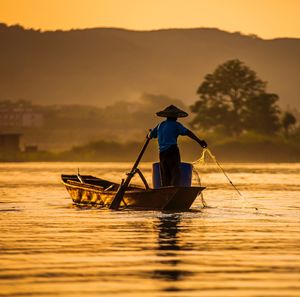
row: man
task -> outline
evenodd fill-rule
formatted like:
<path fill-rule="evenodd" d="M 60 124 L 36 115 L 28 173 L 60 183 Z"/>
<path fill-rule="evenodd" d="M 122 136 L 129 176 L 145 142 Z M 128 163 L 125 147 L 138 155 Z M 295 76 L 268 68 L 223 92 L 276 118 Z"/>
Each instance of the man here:
<path fill-rule="evenodd" d="M 167 119 L 159 124 L 149 133 L 148 138 L 158 138 L 159 149 L 160 167 L 162 186 L 180 186 L 180 155 L 179 150 L 177 144 L 177 139 L 179 135 L 184 135 L 188 136 L 199 143 L 202 148 L 207 148 L 207 143 L 203 140 L 199 139 L 193 132 L 183 126 L 181 123 L 177 122 L 177 118 L 184 117 L 188 116 L 188 114 L 180 109 L 173 105 L 171 105 L 161 111 L 156 113 L 156 115 L 162 117 L 166 117 Z"/>

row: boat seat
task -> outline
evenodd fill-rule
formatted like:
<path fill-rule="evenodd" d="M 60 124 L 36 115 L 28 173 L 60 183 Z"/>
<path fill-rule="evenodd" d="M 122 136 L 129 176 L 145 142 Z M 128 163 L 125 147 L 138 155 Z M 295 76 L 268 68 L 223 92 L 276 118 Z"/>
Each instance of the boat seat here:
<path fill-rule="evenodd" d="M 113 189 L 114 185 L 115 184 L 111 184 L 111 185 L 104 189 L 104 191 L 107 191 Z"/>

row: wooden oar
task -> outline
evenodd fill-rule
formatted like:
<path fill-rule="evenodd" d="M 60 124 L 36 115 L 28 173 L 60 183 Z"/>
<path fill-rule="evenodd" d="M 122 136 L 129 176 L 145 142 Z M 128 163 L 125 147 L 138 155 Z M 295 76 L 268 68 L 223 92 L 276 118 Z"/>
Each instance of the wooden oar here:
<path fill-rule="evenodd" d="M 138 157 L 133 166 L 126 179 L 120 186 L 109 208 L 111 209 L 118 210 L 119 207 L 124 195 L 127 188 L 132 178 L 136 172 L 136 170 L 141 159 L 145 151 L 150 140 L 151 139 L 147 137 L 147 139 Z"/>

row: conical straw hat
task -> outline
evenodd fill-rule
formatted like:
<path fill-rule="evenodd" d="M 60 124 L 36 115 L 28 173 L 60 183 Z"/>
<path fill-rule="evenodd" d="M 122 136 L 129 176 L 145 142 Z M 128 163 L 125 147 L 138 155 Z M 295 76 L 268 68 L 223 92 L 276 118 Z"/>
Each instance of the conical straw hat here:
<path fill-rule="evenodd" d="M 169 117 L 173 118 L 186 117 L 188 116 L 188 113 L 187 113 L 173 105 L 170 105 L 163 110 L 156 113 L 157 116 L 164 117 Z"/>

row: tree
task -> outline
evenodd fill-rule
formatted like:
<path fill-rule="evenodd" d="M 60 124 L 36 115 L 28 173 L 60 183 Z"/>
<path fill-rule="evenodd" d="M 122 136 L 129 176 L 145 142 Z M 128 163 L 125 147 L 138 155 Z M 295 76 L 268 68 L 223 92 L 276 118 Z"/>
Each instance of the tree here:
<path fill-rule="evenodd" d="M 276 120 L 276 114 L 275 99 L 274 94 L 265 93 L 266 83 L 257 77 L 256 73 L 238 59 L 234 60 L 230 60 L 218 66 L 214 72 L 205 76 L 204 82 L 198 88 L 197 93 L 200 98 L 195 104 L 191 106 L 191 111 L 197 114 L 191 123 L 193 127 L 214 128 L 221 126 L 226 129 L 229 134 L 234 135 L 239 135 L 249 124 L 249 116 L 260 110 L 254 103 L 265 105 L 261 110 L 271 110 L 274 117 L 274 122 L 271 126 L 277 129 Z M 258 115 L 263 117 L 263 114 Z M 269 131 L 268 128 L 264 129 Z"/>
<path fill-rule="evenodd" d="M 276 94 L 263 93 L 259 95 L 252 98 L 246 102 L 246 107 L 244 117 L 244 125 L 247 130 L 251 130 L 263 134 L 271 134 L 278 131 L 281 127 L 279 117 L 280 112 L 279 108 L 276 104 L 279 98 Z"/>
<path fill-rule="evenodd" d="M 293 125 L 294 127 L 297 121 L 295 117 L 292 113 L 288 112 L 285 112 L 282 119 L 282 126 L 284 130 L 284 133 L 287 137 L 289 134 L 290 130 Z"/>

